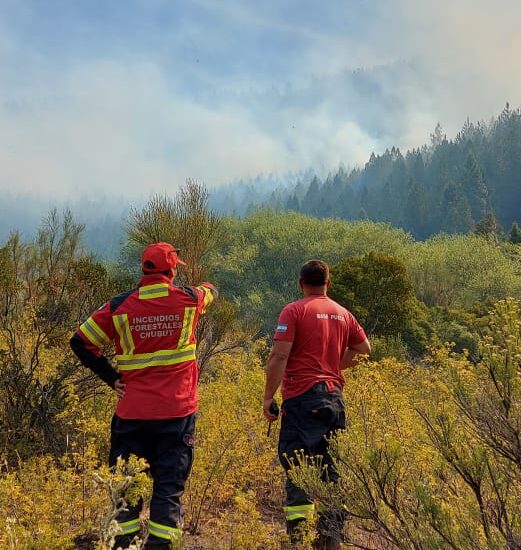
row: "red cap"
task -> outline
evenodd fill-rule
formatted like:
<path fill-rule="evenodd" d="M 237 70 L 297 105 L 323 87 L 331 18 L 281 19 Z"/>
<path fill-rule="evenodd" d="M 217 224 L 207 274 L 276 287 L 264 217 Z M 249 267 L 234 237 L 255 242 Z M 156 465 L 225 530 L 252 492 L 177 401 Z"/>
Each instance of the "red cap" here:
<path fill-rule="evenodd" d="M 142 254 L 142 270 L 146 273 L 159 273 L 164 272 L 179 265 L 187 265 L 183 261 L 178 258 L 179 249 L 174 248 L 171 244 L 164 242 L 149 244 L 144 250 Z"/>

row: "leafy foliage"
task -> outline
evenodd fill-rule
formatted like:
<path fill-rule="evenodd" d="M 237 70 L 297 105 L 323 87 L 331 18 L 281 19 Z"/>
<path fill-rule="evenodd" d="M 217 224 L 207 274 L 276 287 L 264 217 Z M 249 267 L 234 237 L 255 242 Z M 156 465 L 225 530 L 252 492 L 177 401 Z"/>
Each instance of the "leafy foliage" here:
<path fill-rule="evenodd" d="M 67 407 L 69 384 L 74 383 L 80 392 L 92 392 L 97 387 L 70 356 L 68 343 L 71 329 L 115 289 L 106 269 L 83 252 L 80 242 L 81 227 L 75 223 L 67 212 L 61 220 L 56 212 L 50 212 L 34 242 L 25 245 L 15 233 L 0 250 L 0 276 L 2 280 L 0 303 L 0 444 L 11 461 L 16 453 L 23 456 L 44 450 L 58 453 L 66 447 L 65 435 L 60 428 L 59 416 Z"/>
<path fill-rule="evenodd" d="M 275 433 L 269 439 L 260 409 L 268 341 L 253 333 L 252 326 L 268 330 L 283 304 L 300 296 L 296 284 L 301 263 L 316 256 L 333 264 L 333 296 L 347 304 L 373 333 L 374 357 L 346 372 L 345 398 L 350 428 L 331 441 L 341 479 L 339 485 L 323 484 L 318 476 L 321 465 L 304 457 L 292 475 L 327 509 L 348 509 L 351 518 L 345 535 L 352 546 L 363 548 L 438 549 L 517 548 L 521 546 L 520 452 L 521 400 L 520 380 L 521 318 L 521 251 L 514 238 L 507 243 L 489 233 L 453 236 L 439 235 L 422 242 L 386 224 L 314 218 L 297 213 L 257 211 L 244 219 L 218 219 L 221 229 L 211 247 L 201 248 L 186 232 L 184 258 L 191 257 L 199 273 L 219 282 L 224 299 L 205 329 L 199 352 L 203 360 L 195 462 L 184 499 L 186 510 L 186 545 L 197 549 L 275 549 L 284 540 L 281 507 L 284 475 L 276 457 Z M 122 489 L 133 486 L 128 498 L 147 494 L 147 479 L 138 463 L 129 464 L 130 471 L 111 472 L 103 465 L 108 454 L 110 421 L 116 397 L 70 358 L 67 339 L 83 318 L 107 298 L 128 287 L 132 270 L 103 264 L 83 251 L 80 240 L 82 228 L 68 215 L 50 214 L 34 242 L 24 242 L 15 234 L 0 248 L 0 504 L 0 546 L 15 550 L 61 550 L 111 545 L 112 517 Z M 134 212 L 135 232 L 125 252 L 127 263 L 134 259 L 138 244 L 179 235 L 180 207 L 191 232 L 210 227 L 213 218 L 205 208 L 205 190 L 189 185 L 176 200 L 155 199 L 142 211 Z M 451 177 L 461 188 L 473 178 L 489 179 L 468 160 L 468 181 Z M 439 129 L 435 147 L 449 147 Z M 408 164 L 393 153 L 403 174 Z M 385 170 L 375 156 L 372 171 Z M 484 206 L 477 196 L 469 209 Z M 419 156 L 414 168 L 421 173 Z M 418 202 L 423 191 L 416 185 Z"/>
<path fill-rule="evenodd" d="M 293 213 L 287 214 L 260 210 L 244 220 L 229 219 L 225 220 L 228 243 L 216 253 L 216 265 L 215 276 L 221 283 L 223 293 L 239 304 L 239 314 L 242 319 L 257 321 L 264 331 L 270 331 L 283 304 L 300 296 L 297 282 L 300 269 L 304 262 L 313 258 L 319 258 L 334 264 L 346 256 L 361 255 L 372 249 L 395 254 L 412 240 L 403 231 L 394 229 L 386 225 L 367 222 L 347 223 L 340 220 L 322 220 Z"/>
<path fill-rule="evenodd" d="M 348 431 L 333 439 L 331 449 L 342 480 L 336 485 L 322 482 L 318 472 L 321 466 L 302 458 L 292 472 L 294 480 L 312 494 L 322 507 L 332 510 L 345 509 L 351 515 L 346 539 L 354 546 L 360 548 L 491 548 L 518 548 L 521 543 L 520 466 L 519 431 L 521 424 L 521 394 L 519 385 L 521 322 L 519 303 L 512 300 L 497 303 L 489 318 L 490 335 L 482 341 L 482 361 L 472 364 L 465 355 L 454 355 L 444 348 L 434 352 L 428 368 L 414 368 L 391 361 L 361 365 L 350 375 L 348 410 L 351 423 Z"/>
<path fill-rule="evenodd" d="M 135 260 L 138 253 L 148 244 L 161 241 L 170 242 L 182 250 L 181 256 L 187 264 L 186 268 L 180 273 L 181 281 L 186 284 L 198 284 L 206 279 L 211 272 L 211 268 L 207 262 L 209 252 L 222 242 L 223 236 L 220 217 L 208 209 L 208 193 L 204 187 L 193 180 L 188 180 L 173 199 L 165 195 L 153 197 L 142 209 L 132 209 L 127 223 L 128 240 L 132 251 L 131 259 Z"/>
<path fill-rule="evenodd" d="M 390 255 L 376 252 L 370 252 L 366 255 L 348 258 L 337 264 L 332 269 L 332 276 L 334 283 L 330 291 L 331 297 L 352 312 L 369 334 L 384 335 L 399 334 L 411 323 L 413 314 L 416 304 L 412 286 L 404 264 L 399 260 Z"/>

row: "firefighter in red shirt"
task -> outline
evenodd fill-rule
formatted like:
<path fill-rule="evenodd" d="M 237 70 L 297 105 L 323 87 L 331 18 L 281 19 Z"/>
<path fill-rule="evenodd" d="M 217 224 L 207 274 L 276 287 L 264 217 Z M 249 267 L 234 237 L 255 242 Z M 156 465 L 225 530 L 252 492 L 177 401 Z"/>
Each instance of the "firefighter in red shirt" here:
<path fill-rule="evenodd" d="M 339 478 L 328 452 L 327 438 L 336 430 L 346 428 L 345 411 L 342 393 L 344 382 L 341 370 L 353 365 L 356 354 L 370 354 L 371 347 L 364 331 L 352 314 L 327 296 L 327 290 L 330 285 L 329 268 L 323 261 L 312 260 L 305 263 L 300 272 L 299 284 L 304 296 L 301 300 L 286 305 L 280 314 L 274 337 L 275 341 L 268 361 L 263 410 L 268 421 L 275 421 L 276 415 L 269 410 L 278 387 L 282 383 L 281 427 L 278 450 L 281 463 L 287 472 L 291 466 L 290 460 L 301 450 L 308 456 L 322 456 L 322 464 L 327 465 L 327 479 L 334 482 Z M 292 543 L 297 543 L 301 535 L 299 525 L 314 514 L 314 506 L 303 490 L 295 486 L 288 477 L 286 483 L 286 500 L 284 508 L 288 533 Z M 314 547 L 331 550 L 339 548 L 345 516 L 340 512 L 329 514 L 318 514 L 318 538 Z"/>
<path fill-rule="evenodd" d="M 111 427 L 111 446 L 109 464 L 115 465 L 119 456 L 127 460 L 132 453 L 147 460 L 153 480 L 153 493 L 150 506 L 147 549 L 170 549 L 170 541 L 181 541 L 182 511 L 180 501 L 193 459 L 194 430 L 197 401 L 198 366 L 196 360 L 196 345 L 195 330 L 199 319 L 217 296 L 217 290 L 207 282 L 195 287 L 177 287 L 173 285 L 178 265 L 187 265 L 178 258 L 178 250 L 168 243 L 150 244 L 142 253 L 143 276 L 137 287 L 110 300 L 88 318 L 71 339 L 71 347 L 82 363 L 89 368 L 117 392 L 119 399 Z M 140 503 L 124 512 L 117 519 L 121 532 L 116 539 L 116 546 L 127 548 L 140 529 Z M 115 370 L 102 350 L 109 342 L 115 345 L 117 366 Z"/>

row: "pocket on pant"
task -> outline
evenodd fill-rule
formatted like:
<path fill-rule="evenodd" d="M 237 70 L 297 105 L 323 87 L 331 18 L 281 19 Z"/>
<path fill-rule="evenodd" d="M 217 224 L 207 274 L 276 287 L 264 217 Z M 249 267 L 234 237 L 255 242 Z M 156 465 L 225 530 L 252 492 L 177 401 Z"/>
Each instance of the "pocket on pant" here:
<path fill-rule="evenodd" d="M 338 422 L 336 427 L 335 425 L 335 429 L 344 430 L 347 426 L 347 422 L 345 410 L 342 407 L 341 409 L 338 416 Z"/>
<path fill-rule="evenodd" d="M 345 415 L 345 408 L 343 402 L 342 397 L 335 394 L 328 394 L 327 396 L 310 402 L 305 404 L 306 412 L 313 421 L 329 429 L 344 429 L 346 420 Z"/>
<path fill-rule="evenodd" d="M 183 437 L 183 442 L 186 447 L 185 453 L 183 453 L 186 458 L 187 463 L 186 464 L 186 470 L 185 479 L 187 479 L 191 471 L 194 459 L 194 445 L 195 443 L 194 434 L 185 434 Z"/>
<path fill-rule="evenodd" d="M 185 434 L 183 437 L 183 441 L 185 444 L 193 449 L 194 448 L 195 438 L 193 434 Z"/>
<path fill-rule="evenodd" d="M 326 427 L 330 427 L 338 423 L 338 411 L 333 405 L 329 405 L 318 408 L 319 407 L 315 407 L 311 408 L 308 412 L 312 419 L 313 419 Z"/>

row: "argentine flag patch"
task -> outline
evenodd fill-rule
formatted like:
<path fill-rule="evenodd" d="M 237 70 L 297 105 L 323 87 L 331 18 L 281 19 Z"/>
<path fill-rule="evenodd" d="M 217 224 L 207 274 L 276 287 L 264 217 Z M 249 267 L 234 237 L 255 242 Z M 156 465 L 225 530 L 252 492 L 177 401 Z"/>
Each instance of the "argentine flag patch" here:
<path fill-rule="evenodd" d="M 276 328 L 276 332 L 287 332 L 287 324 L 278 324 Z"/>

